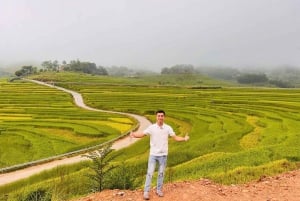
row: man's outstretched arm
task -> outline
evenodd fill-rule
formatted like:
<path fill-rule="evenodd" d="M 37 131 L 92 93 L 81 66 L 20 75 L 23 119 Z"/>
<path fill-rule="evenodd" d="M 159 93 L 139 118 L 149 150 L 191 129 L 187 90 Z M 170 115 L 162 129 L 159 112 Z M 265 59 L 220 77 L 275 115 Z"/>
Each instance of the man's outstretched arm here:
<path fill-rule="evenodd" d="M 130 135 L 130 137 L 135 138 L 141 138 L 145 136 L 145 134 L 141 132 L 131 132 Z"/>
<path fill-rule="evenodd" d="M 174 140 L 180 142 L 184 141 L 188 141 L 189 139 L 189 137 L 186 133 L 185 137 L 178 136 L 176 135 L 172 136 Z"/>

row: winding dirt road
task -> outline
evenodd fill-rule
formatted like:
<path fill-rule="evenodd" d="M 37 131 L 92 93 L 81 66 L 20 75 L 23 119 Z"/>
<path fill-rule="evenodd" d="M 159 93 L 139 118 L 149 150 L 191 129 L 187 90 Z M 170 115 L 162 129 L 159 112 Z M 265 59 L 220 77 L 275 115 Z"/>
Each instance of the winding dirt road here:
<path fill-rule="evenodd" d="M 83 160 L 88 160 L 87 158 L 80 155 L 53 161 L 30 167 L 8 173 L 0 174 L 0 186 L 6 184 L 22 179 L 26 178 L 38 173 L 42 172 L 42 171 L 51 169 L 56 167 L 62 165 L 70 164 L 82 161 Z M 50 87 L 56 88 L 71 94 L 73 96 L 75 104 L 80 107 L 89 110 L 101 112 L 113 113 L 125 115 L 130 116 L 134 118 L 139 122 L 139 126 L 138 130 L 143 130 L 152 123 L 147 119 L 145 117 L 134 114 L 102 110 L 89 107 L 89 106 L 85 105 L 82 96 L 77 92 L 60 87 L 45 83 L 40 81 L 32 80 L 26 80 L 32 82 Z M 118 150 L 128 146 L 140 139 L 135 138 L 133 139 L 128 136 L 124 138 L 114 142 L 112 146 L 112 149 Z"/>

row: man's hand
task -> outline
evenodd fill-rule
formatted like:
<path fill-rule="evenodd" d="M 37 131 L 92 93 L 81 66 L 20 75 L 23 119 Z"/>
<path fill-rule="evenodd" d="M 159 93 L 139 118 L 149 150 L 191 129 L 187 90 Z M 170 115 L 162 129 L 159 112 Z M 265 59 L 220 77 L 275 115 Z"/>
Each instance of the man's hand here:
<path fill-rule="evenodd" d="M 135 138 L 134 134 L 131 130 L 130 135 L 130 137 L 133 138 Z"/>
<path fill-rule="evenodd" d="M 185 141 L 188 141 L 189 139 L 189 137 L 187 133 L 184 138 Z"/>

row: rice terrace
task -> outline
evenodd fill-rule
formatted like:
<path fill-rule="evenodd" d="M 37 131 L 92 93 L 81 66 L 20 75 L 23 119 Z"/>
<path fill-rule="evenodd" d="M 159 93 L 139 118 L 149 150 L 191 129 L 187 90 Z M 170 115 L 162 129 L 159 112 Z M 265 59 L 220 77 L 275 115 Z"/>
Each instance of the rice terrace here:
<path fill-rule="evenodd" d="M 264 175 L 274 175 L 299 168 L 300 154 L 300 88 L 282 88 L 239 86 L 194 75 L 129 77 L 123 78 L 61 72 L 57 73 L 51 72 L 29 76 L 28 78 L 54 84 L 80 93 L 88 106 L 104 110 L 123 112 L 142 115 L 153 121 L 155 120 L 154 110 L 163 108 L 167 115 L 167 123 L 173 126 L 177 134 L 189 133 L 190 141 L 182 144 L 170 143 L 167 169 L 165 181 L 170 182 L 206 178 L 222 184 L 232 184 L 243 183 L 257 179 Z M 0 79 L 0 168 L 6 168 L 11 166 L 71 152 L 106 142 L 134 129 L 137 124 L 136 120 L 125 115 L 90 111 L 75 106 L 70 95 L 58 90 L 23 80 L 16 80 L 9 82 L 5 79 Z M 23 200 L 34 192 L 49 195 L 54 200 L 66 200 L 88 194 L 90 190 L 87 184 L 90 161 L 84 161 L 77 164 L 59 167 L 7 185 L 0 186 L 0 200 Z M 126 148 L 111 153 L 113 164 L 119 167 L 112 170 L 105 184 L 105 188 L 131 189 L 142 188 L 148 156 L 149 138 L 144 138 Z"/>

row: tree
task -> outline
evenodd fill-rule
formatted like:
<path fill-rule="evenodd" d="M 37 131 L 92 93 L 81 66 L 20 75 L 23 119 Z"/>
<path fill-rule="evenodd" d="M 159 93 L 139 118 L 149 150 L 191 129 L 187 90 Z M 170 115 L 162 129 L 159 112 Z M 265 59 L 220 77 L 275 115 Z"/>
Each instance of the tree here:
<path fill-rule="evenodd" d="M 42 64 L 41 64 L 44 69 L 44 71 L 61 71 L 59 70 L 70 71 L 81 72 L 89 74 L 100 75 L 108 75 L 108 73 L 105 68 L 101 66 L 97 67 L 95 63 L 87 62 L 81 62 L 81 61 L 77 59 L 78 60 L 71 60 L 69 64 L 64 60 L 61 66 L 57 60 L 54 60 L 53 62 L 50 60 L 42 62 Z"/>
<path fill-rule="evenodd" d="M 83 155 L 86 157 L 92 160 L 92 165 L 91 163 L 90 167 L 92 171 L 93 172 L 87 175 L 91 180 L 91 184 L 90 182 L 92 192 L 101 191 L 104 189 L 104 181 L 106 177 L 106 176 L 111 170 L 115 168 L 115 166 L 110 165 L 110 162 L 117 156 L 113 156 L 109 157 L 109 153 L 110 154 L 112 150 L 111 148 L 112 144 L 110 143 L 105 145 L 100 149 L 88 154 L 89 155 Z"/>
<path fill-rule="evenodd" d="M 42 62 L 42 64 L 41 64 L 46 71 L 58 71 L 59 69 L 59 62 L 56 60 L 53 61 L 53 62 L 50 60 Z"/>
<path fill-rule="evenodd" d="M 59 62 L 56 60 L 52 62 L 52 70 L 54 71 L 58 71 L 59 69 Z"/>
<path fill-rule="evenodd" d="M 63 69 L 66 71 L 70 71 L 81 72 L 89 74 L 102 75 L 108 75 L 108 74 L 105 68 L 101 66 L 97 67 L 95 63 L 87 62 L 81 62 L 78 60 L 74 60 L 70 61 L 70 64 L 68 64 L 64 65 Z"/>
<path fill-rule="evenodd" d="M 41 62 L 43 63 L 41 64 L 44 69 L 48 71 L 51 71 L 52 69 L 52 63 L 50 60 L 48 61 Z"/>
<path fill-rule="evenodd" d="M 131 69 L 127 68 L 129 67 L 121 66 L 111 66 L 113 67 L 108 67 L 106 72 L 108 72 L 106 73 L 112 76 L 131 76 L 136 74 L 136 72 L 135 72 Z"/>
<path fill-rule="evenodd" d="M 248 84 L 261 83 L 268 82 L 268 79 L 266 75 L 264 74 L 246 74 L 239 76 L 237 79 L 237 80 L 239 83 Z"/>
<path fill-rule="evenodd" d="M 162 69 L 161 74 L 191 74 L 195 73 L 195 69 L 194 69 L 193 65 L 187 64 L 179 64 L 181 65 L 177 65 L 170 67 L 171 68 L 166 67 Z"/>
<path fill-rule="evenodd" d="M 274 85 L 280 88 L 293 88 L 293 87 L 290 83 L 279 80 L 269 80 L 269 83 Z"/>
<path fill-rule="evenodd" d="M 232 68 L 228 67 L 214 67 L 212 66 L 206 67 L 202 66 L 204 67 L 199 67 L 195 70 L 200 74 L 206 75 L 213 78 L 214 78 L 226 80 L 236 80 L 237 77 L 241 74 L 239 70 L 237 69 Z"/>
<path fill-rule="evenodd" d="M 37 68 L 36 67 L 28 66 L 21 66 L 23 67 L 19 70 L 15 72 L 15 75 L 19 77 L 22 76 L 24 76 L 36 73 L 37 72 Z"/>
<path fill-rule="evenodd" d="M 103 67 L 102 66 L 98 66 L 97 70 L 97 74 L 102 75 L 108 75 L 108 74 L 107 70 Z"/>

